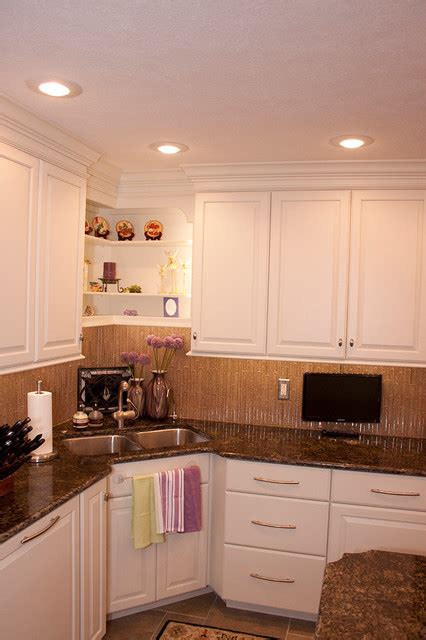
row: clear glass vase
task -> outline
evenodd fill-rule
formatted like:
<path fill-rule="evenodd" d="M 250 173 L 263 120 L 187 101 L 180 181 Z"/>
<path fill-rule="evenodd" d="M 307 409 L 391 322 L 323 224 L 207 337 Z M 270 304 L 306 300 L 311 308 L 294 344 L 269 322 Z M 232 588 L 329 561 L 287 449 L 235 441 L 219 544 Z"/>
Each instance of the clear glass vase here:
<path fill-rule="evenodd" d="M 133 378 L 129 380 L 130 388 L 128 392 L 128 399 L 131 404 L 130 409 L 134 409 L 136 413 L 136 419 L 142 417 L 144 411 L 146 395 L 144 386 L 143 385 L 143 378 Z"/>
<path fill-rule="evenodd" d="M 162 371 L 152 370 L 152 376 L 153 376 L 148 385 L 146 391 L 146 403 L 145 401 L 146 414 L 150 417 L 158 420 L 167 418 L 169 414 L 169 393 L 170 387 L 165 377 L 166 371 Z"/>

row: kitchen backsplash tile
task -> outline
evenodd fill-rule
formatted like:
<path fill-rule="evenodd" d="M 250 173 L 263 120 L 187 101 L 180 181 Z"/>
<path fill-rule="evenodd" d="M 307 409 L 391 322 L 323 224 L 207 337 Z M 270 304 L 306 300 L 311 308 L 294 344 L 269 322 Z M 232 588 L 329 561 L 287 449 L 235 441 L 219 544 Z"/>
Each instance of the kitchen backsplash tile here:
<path fill-rule="evenodd" d="M 175 392 L 178 418 L 186 418 L 303 428 L 317 428 L 318 424 L 301 422 L 301 408 L 303 373 L 307 371 L 378 373 L 383 375 L 382 423 L 363 425 L 362 432 L 395 436 L 426 437 L 426 368 L 351 365 L 284 361 L 188 356 L 179 351 L 167 375 Z M 174 331 L 184 336 L 187 350 L 190 344 L 190 330 L 158 327 L 111 326 L 84 329 L 83 351 L 87 359 L 8 375 L 0 376 L 0 420 L 13 420 L 26 414 L 26 393 L 35 388 L 36 379 L 43 379 L 45 388 L 54 393 L 54 423 L 58 424 L 69 418 L 75 410 L 77 366 L 95 366 L 120 365 L 120 352 L 129 350 L 146 351 L 145 337 L 150 333 L 165 335 Z M 290 401 L 277 400 L 277 381 L 279 377 L 291 379 Z"/>

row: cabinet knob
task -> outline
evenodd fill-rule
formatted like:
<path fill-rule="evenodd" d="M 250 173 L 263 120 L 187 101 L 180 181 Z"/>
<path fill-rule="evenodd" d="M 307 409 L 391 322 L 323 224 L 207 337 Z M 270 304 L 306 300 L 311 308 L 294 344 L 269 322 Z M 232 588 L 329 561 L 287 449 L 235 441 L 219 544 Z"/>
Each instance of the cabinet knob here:
<path fill-rule="evenodd" d="M 341 347 L 342 347 L 343 343 L 343 339 L 341 337 L 338 342 L 338 346 Z"/>
<path fill-rule="evenodd" d="M 193 332 L 192 336 L 194 341 L 195 340 L 197 339 L 197 332 Z"/>
<path fill-rule="evenodd" d="M 350 347 L 353 347 L 354 345 L 354 339 L 350 339 L 349 343 Z"/>
<path fill-rule="evenodd" d="M 84 337 L 82 333 L 79 335 L 79 341 L 82 343 L 84 341 Z"/>

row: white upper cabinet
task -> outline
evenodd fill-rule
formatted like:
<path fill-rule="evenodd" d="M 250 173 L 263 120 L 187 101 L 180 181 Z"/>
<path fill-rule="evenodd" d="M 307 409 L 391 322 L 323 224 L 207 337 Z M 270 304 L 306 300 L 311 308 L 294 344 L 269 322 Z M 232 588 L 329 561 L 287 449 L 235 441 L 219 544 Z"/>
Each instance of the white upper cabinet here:
<path fill-rule="evenodd" d="M 193 296 L 192 350 L 196 352 L 219 352 L 223 353 L 264 354 L 266 347 L 266 325 L 269 249 L 270 194 L 262 192 L 228 193 L 198 194 L 196 198 L 196 211 L 194 235 Z"/>
<path fill-rule="evenodd" d="M 415 362 L 426 360 L 426 191 L 354 191 L 352 202 L 351 252 L 348 320 L 348 338 L 347 357 L 351 359 Z"/>
<path fill-rule="evenodd" d="M 350 210 L 350 191 L 345 191 L 273 192 L 272 200 L 268 330 L 268 354 L 286 356 L 343 358 L 345 351 L 345 336 Z"/>
<path fill-rule="evenodd" d="M 309 359 L 418 363 L 426 363 L 426 192 L 419 190 L 353 191 L 349 190 L 272 192 L 271 226 L 269 235 L 269 193 L 218 193 L 197 195 L 194 255 L 192 351 Z M 269 297 L 267 301 L 268 259 L 269 263 Z"/>
<path fill-rule="evenodd" d="M 0 367 L 25 364 L 33 361 L 34 353 L 34 329 L 35 261 L 35 243 L 37 216 L 38 159 L 0 142 L 0 208 L 3 225 L 3 240 L 0 255 L 0 270 L 6 277 L 2 291 L 2 310 L 0 322 Z M 8 224 L 9 232 L 5 231 Z"/>
<path fill-rule="evenodd" d="M 82 273 L 84 242 L 85 179 L 47 163 L 41 163 L 41 203 L 37 268 L 38 296 L 36 359 L 43 360 L 80 355 Z"/>

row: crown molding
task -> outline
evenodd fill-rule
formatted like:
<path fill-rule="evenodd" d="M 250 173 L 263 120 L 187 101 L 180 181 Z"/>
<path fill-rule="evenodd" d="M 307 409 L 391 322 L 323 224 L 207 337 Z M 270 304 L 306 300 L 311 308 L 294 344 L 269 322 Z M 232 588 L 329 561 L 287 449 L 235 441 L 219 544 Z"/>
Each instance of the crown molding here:
<path fill-rule="evenodd" d="M 47 161 L 87 178 L 87 169 L 101 157 L 99 153 L 81 141 L 57 126 L 51 123 L 4 95 L 0 93 L 0 140 L 43 160 Z"/>
<path fill-rule="evenodd" d="M 89 167 L 88 172 L 89 175 L 87 183 L 87 199 L 94 202 L 99 205 L 107 207 L 115 208 L 117 205 L 118 192 L 122 170 L 102 159 L 100 159 L 93 165 Z"/>
<path fill-rule="evenodd" d="M 392 160 L 388 161 L 360 160 L 355 161 L 276 162 L 272 163 L 249 163 L 181 165 L 181 169 L 192 183 L 195 192 L 206 191 L 235 191 L 297 189 L 318 189 L 419 188 L 426 188 L 426 160 Z"/>
<path fill-rule="evenodd" d="M 171 169 L 160 171 L 123 171 L 120 182 L 119 189 L 119 193 L 120 197 L 140 197 L 146 195 L 153 197 L 160 197 L 173 195 L 182 196 L 193 195 L 194 192 L 192 182 L 181 169 Z"/>
<path fill-rule="evenodd" d="M 123 171 L 120 181 L 117 202 L 117 208 L 142 209 L 146 210 L 151 209 L 158 212 L 175 211 L 183 211 L 189 223 L 194 220 L 194 189 L 191 181 L 180 168 L 161 171 Z"/>

